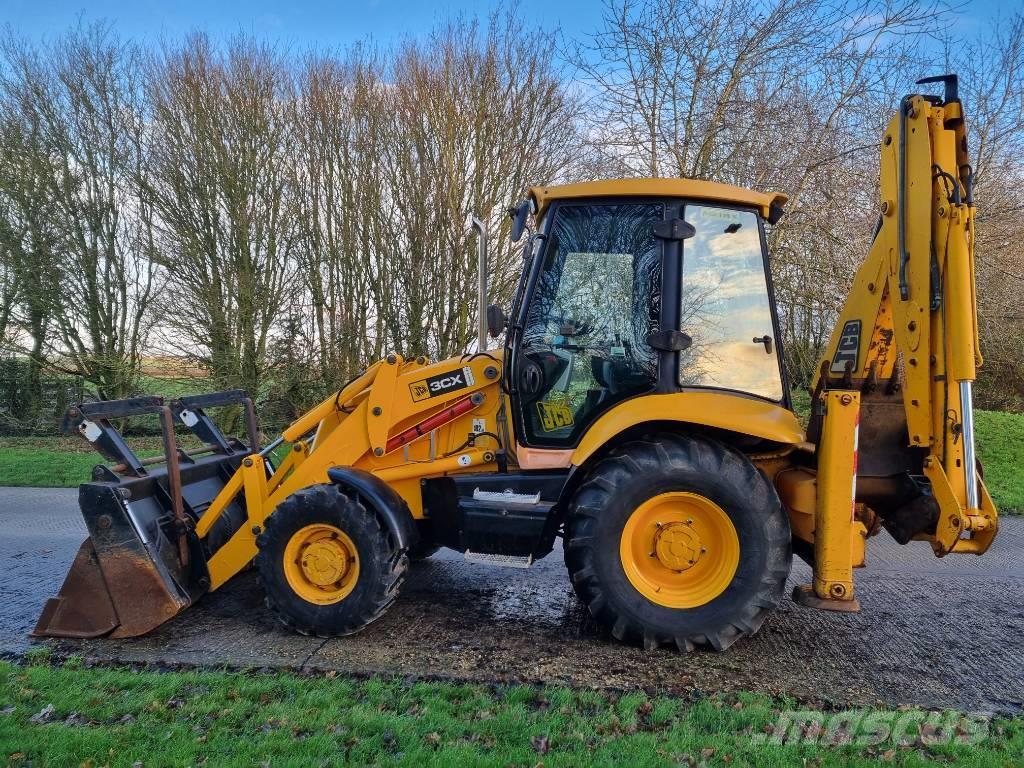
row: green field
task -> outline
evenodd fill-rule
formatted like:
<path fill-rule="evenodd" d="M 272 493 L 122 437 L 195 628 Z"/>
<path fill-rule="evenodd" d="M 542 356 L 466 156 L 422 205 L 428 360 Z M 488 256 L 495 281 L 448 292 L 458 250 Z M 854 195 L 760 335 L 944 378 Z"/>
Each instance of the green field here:
<path fill-rule="evenodd" d="M 89 480 L 92 467 L 104 460 L 82 439 L 63 437 L 23 437 L 19 438 L 0 438 L 0 486 L 57 487 L 74 487 Z M 146 437 L 130 441 L 130 445 L 142 456 L 158 455 L 163 451 L 160 437 Z"/>
<path fill-rule="evenodd" d="M 522 686 L 486 686 L 384 679 L 353 680 L 339 676 L 297 677 L 285 673 L 161 672 L 82 667 L 80 660 L 53 667 L 44 660 L 24 667 L 0 662 L 0 759 L 11 765 L 241 765 L 261 765 L 568 766 L 591 765 L 668 766 L 790 766 L 869 765 L 879 761 L 914 766 L 937 760 L 962 766 L 1011 766 L 1024 758 L 1024 720 L 998 720 L 964 728 L 957 713 L 928 713 L 908 709 L 858 711 L 879 723 L 890 723 L 882 737 L 867 735 L 863 726 L 848 730 L 847 744 L 828 718 L 818 730 L 805 731 L 783 726 L 774 739 L 781 712 L 793 709 L 821 718 L 837 717 L 752 694 L 682 698 Z M 952 726 L 946 730 L 926 724 L 941 721 Z"/>
<path fill-rule="evenodd" d="M 1012 514 L 1024 514 L 1024 415 L 1004 412 L 978 411 L 976 415 L 976 442 L 978 453 L 983 465 L 985 482 L 997 506 L 1004 512 Z"/>
<path fill-rule="evenodd" d="M 71 487 L 88 480 L 91 467 L 101 459 L 81 440 L 42 437 L 38 438 L 0 438 L 0 486 Z M 985 469 L 985 480 L 999 509 L 1006 514 L 1024 514 L 1024 435 L 1024 415 L 986 411 L 977 411 L 976 440 L 979 454 Z M 160 454 L 160 439 L 144 438 L 139 452 L 146 455 Z"/>

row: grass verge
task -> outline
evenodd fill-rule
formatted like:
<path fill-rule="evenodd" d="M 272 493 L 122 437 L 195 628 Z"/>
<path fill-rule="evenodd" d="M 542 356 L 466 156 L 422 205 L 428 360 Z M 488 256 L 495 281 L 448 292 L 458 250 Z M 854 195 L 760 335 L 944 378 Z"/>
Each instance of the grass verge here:
<path fill-rule="evenodd" d="M 583 765 L 728 765 L 732 766 L 867 765 L 882 761 L 915 767 L 936 760 L 964 766 L 1014 765 L 1024 756 L 1024 720 L 992 720 L 980 731 L 907 728 L 878 742 L 829 746 L 828 728 L 785 732 L 805 735 L 794 743 L 770 743 L 781 712 L 795 704 L 748 694 L 687 699 L 522 686 L 492 687 L 373 678 L 359 681 L 334 676 L 298 677 L 284 673 L 250 674 L 208 671 L 160 672 L 105 668 L 87 669 L 72 661 L 60 666 L 0 663 L 0 759 L 14 765 L 333 765 L 337 764 L 578 766 Z M 926 712 L 869 710 L 874 723 L 922 722 Z"/>
<path fill-rule="evenodd" d="M 978 454 L 984 468 L 985 483 L 997 506 L 1003 512 L 1013 514 L 1024 514 L 1024 435 L 1024 415 L 1004 412 L 978 411 L 976 415 L 976 442 Z"/>
<path fill-rule="evenodd" d="M 14 439 L 4 439 L 0 444 L 0 486 L 59 487 L 74 487 L 83 482 L 88 481 L 92 467 L 101 461 L 101 457 L 93 452 L 87 453 L 21 444 Z"/>
<path fill-rule="evenodd" d="M 43 487 L 76 487 L 90 478 L 92 468 L 105 460 L 81 438 L 62 437 L 16 437 L 0 438 L 0 486 Z M 163 447 L 161 437 L 129 438 L 129 445 L 140 457 L 162 455 Z M 181 445 L 186 448 L 198 447 L 194 440 Z"/>

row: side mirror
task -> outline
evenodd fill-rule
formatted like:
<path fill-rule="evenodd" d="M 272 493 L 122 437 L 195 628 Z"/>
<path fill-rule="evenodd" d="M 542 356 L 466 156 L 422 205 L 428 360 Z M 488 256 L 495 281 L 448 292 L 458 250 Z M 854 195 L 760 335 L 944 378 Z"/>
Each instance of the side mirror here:
<path fill-rule="evenodd" d="M 497 305 L 488 305 L 486 312 L 486 317 L 488 334 L 492 338 L 498 338 L 507 326 L 507 318 L 502 308 Z"/>
<path fill-rule="evenodd" d="M 526 227 L 527 220 L 530 210 L 530 204 L 528 200 L 524 200 L 518 204 L 515 208 L 509 209 L 509 214 L 513 221 L 510 236 L 512 242 L 518 242 L 521 238 Z"/>

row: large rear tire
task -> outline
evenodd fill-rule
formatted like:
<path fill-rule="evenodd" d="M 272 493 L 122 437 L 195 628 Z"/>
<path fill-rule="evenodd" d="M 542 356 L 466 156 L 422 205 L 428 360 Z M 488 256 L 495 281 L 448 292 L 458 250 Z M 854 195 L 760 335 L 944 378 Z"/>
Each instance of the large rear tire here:
<path fill-rule="evenodd" d="M 267 521 L 257 540 L 256 564 L 268 605 L 282 624 L 300 633 L 325 637 L 354 634 L 381 616 L 395 600 L 408 567 L 406 552 L 397 550 L 375 514 L 334 484 L 321 484 L 299 490 L 281 502 Z"/>
<path fill-rule="evenodd" d="M 714 440 L 661 434 L 623 444 L 593 468 L 571 501 L 566 540 L 566 561 L 575 591 L 598 621 L 608 626 L 618 640 L 641 641 L 648 650 L 670 642 L 686 652 L 700 645 L 723 651 L 739 638 L 757 633 L 765 617 L 781 600 L 792 560 L 789 523 L 773 486 L 744 455 Z"/>

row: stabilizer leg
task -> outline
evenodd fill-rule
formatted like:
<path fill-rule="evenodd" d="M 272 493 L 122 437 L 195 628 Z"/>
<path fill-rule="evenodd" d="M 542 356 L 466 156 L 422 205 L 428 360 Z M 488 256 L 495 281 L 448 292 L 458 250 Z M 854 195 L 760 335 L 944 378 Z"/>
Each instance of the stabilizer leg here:
<path fill-rule="evenodd" d="M 823 394 L 825 410 L 822 438 L 818 448 L 817 489 L 815 516 L 813 584 L 795 587 L 793 600 L 807 606 L 831 611 L 858 612 L 860 607 L 854 595 L 853 573 L 855 536 L 858 526 L 854 518 L 855 491 L 860 403 L 860 395 L 858 391 L 830 390 Z"/>

